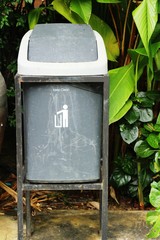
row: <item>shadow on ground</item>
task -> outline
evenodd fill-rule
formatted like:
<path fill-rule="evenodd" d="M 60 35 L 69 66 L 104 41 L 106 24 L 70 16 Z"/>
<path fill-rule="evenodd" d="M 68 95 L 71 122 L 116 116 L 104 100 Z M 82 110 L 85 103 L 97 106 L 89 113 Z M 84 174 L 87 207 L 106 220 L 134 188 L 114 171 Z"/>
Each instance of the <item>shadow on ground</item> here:
<path fill-rule="evenodd" d="M 99 229 L 99 212 L 95 210 L 53 210 L 47 213 L 40 213 L 33 217 L 32 218 L 32 227 L 33 231 L 32 235 L 31 240 L 100 240 Z M 147 211 L 109 211 L 108 236 L 107 240 L 145 240 L 149 229 L 145 222 L 146 216 Z M 5 215 L 3 216 L 0 215 L 0 240 L 17 240 L 17 222 L 16 217 L 8 216 Z M 157 240 L 160 240 L 158 237 Z"/>
<path fill-rule="evenodd" d="M 47 214 L 40 214 L 34 217 L 33 218 L 33 227 L 34 231 L 31 240 L 41 240 L 39 239 L 48 240 L 100 240 L 99 229 L 99 212 L 94 210 L 76 210 L 63 210 L 59 211 L 55 210 Z M 146 211 L 109 211 L 108 236 L 108 240 L 142 240 L 146 239 L 146 235 L 150 229 L 146 224 Z"/>

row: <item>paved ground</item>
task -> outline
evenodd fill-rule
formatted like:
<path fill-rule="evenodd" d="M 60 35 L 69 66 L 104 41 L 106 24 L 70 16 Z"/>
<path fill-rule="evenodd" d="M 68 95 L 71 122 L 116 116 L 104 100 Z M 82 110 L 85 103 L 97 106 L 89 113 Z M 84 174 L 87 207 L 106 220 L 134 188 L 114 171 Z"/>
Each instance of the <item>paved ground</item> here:
<path fill-rule="evenodd" d="M 0 240 L 17 240 L 17 220 L 16 222 L 15 218 L 9 216 L 5 216 L 4 214 L 4 216 L 0 215 Z"/>
<path fill-rule="evenodd" d="M 54 210 L 47 214 L 39 214 L 33 218 L 33 226 L 34 232 L 32 236 L 31 240 L 98 240 L 100 239 L 98 234 L 99 230 L 99 216 L 98 211 L 92 210 L 60 210 Z M 144 211 L 109 211 L 108 237 L 108 240 L 142 240 L 146 239 L 145 236 L 149 229 L 145 222 L 146 212 Z M 5 215 L 3 216 L 0 215 L 0 240 L 17 240 L 17 224 L 16 217 L 8 216 Z"/>

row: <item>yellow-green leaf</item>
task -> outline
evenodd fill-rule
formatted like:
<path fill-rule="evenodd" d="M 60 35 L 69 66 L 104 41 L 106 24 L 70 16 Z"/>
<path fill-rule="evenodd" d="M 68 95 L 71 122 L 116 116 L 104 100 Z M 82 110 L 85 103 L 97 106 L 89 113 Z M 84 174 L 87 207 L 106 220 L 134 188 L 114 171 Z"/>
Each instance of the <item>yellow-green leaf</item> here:
<path fill-rule="evenodd" d="M 74 12 L 78 14 L 83 20 L 87 25 L 89 22 L 89 20 L 91 16 L 92 5 L 92 1 L 90 0 L 72 0 L 70 4 L 70 9 Z"/>
<path fill-rule="evenodd" d="M 148 56 L 150 55 L 149 50 L 149 42 L 155 28 L 158 18 L 158 0 L 143 0 L 141 4 L 133 11 L 133 17 L 135 22 L 141 38 L 145 48 L 148 55 Z"/>
<path fill-rule="evenodd" d="M 107 56 L 110 61 L 116 61 L 116 59 L 119 55 L 120 52 L 119 49 L 118 43 L 116 38 L 112 30 L 109 26 L 109 25 L 104 22 L 103 20 L 96 16 L 97 15 L 92 14 L 90 19 L 89 23 L 93 29 L 100 33 L 100 34 L 102 37 L 103 38 L 107 53 Z"/>
<path fill-rule="evenodd" d="M 130 64 L 123 67 L 117 68 L 109 71 L 110 82 L 110 86 L 109 105 L 109 116 L 110 122 L 113 122 L 113 120 L 118 113 L 126 103 L 133 92 L 134 90 L 134 68 L 133 63 L 130 63 Z"/>
<path fill-rule="evenodd" d="M 109 116 L 109 124 L 111 124 L 121 119 L 129 110 L 132 106 L 132 104 L 133 104 L 131 100 L 128 100 L 126 103 L 115 116 L 114 116 L 111 120 Z"/>
<path fill-rule="evenodd" d="M 81 17 L 78 17 L 80 16 L 70 10 L 68 6 L 65 4 L 63 0 L 54 0 L 52 3 L 53 6 L 56 11 L 63 16 L 69 21 L 72 23 L 83 24 L 84 22 Z"/>

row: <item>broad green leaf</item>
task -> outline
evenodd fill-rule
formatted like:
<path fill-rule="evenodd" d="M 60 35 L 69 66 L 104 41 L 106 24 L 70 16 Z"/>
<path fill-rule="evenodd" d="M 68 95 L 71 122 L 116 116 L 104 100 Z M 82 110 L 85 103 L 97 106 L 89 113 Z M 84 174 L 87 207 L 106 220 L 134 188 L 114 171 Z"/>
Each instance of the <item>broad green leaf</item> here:
<path fill-rule="evenodd" d="M 123 140 L 128 144 L 132 143 L 134 141 L 138 138 L 138 127 L 133 125 L 126 125 L 122 124 L 121 126 L 120 124 L 120 133 Z"/>
<path fill-rule="evenodd" d="M 155 169 L 154 173 L 159 173 L 160 171 L 160 160 L 156 161 L 154 163 L 154 169 Z"/>
<path fill-rule="evenodd" d="M 116 61 L 116 59 L 119 55 L 119 48 L 114 34 L 110 27 L 102 20 L 93 14 L 92 14 L 90 19 L 89 22 L 89 23 L 93 29 L 100 33 L 100 34 L 102 37 L 103 38 L 107 53 L 108 60 L 112 61 Z M 70 10 L 64 2 L 63 0 L 54 0 L 52 3 L 53 6 L 55 10 L 63 16 L 69 21 L 72 23 L 83 24 L 84 22 L 80 16 Z"/>
<path fill-rule="evenodd" d="M 148 90 L 150 90 L 152 84 L 154 72 L 153 71 L 153 62 L 151 46 L 151 42 L 150 42 L 152 34 L 153 34 L 155 27 L 157 23 L 158 17 L 158 0 L 143 0 L 141 4 L 133 11 L 133 17 L 140 35 L 144 46 L 148 56 L 147 76 L 147 86 Z"/>
<path fill-rule="evenodd" d="M 134 90 L 134 67 L 132 63 L 130 63 L 130 64 L 123 67 L 114 69 L 109 71 L 110 83 L 110 89 L 109 102 L 110 106 L 109 111 L 109 121 L 110 123 L 113 122 L 115 117 L 122 108 L 126 103 L 133 92 Z"/>
<path fill-rule="evenodd" d="M 154 211 L 150 211 L 147 213 L 146 222 L 149 225 L 153 225 L 153 227 L 152 227 L 147 235 L 147 237 L 152 239 L 154 238 L 158 239 L 156 238 L 160 236 L 160 209 L 158 209 Z"/>
<path fill-rule="evenodd" d="M 153 33 L 151 40 L 151 42 L 159 42 L 160 40 L 160 33 L 159 35 L 160 29 L 160 23 L 157 23 L 157 24 Z M 156 73 L 160 70 L 160 50 L 158 50 L 154 56 L 155 64 L 156 62 L 157 71 Z M 157 75 L 159 74 L 156 74 L 155 78 L 156 81 L 157 79 Z M 160 3 L 159 5 L 160 1 L 158 4 L 159 8 L 160 7 Z M 158 79 L 159 81 L 159 78 Z"/>
<path fill-rule="evenodd" d="M 131 176 L 127 174 L 122 170 L 118 168 L 117 168 L 113 171 L 112 176 L 111 178 L 117 186 L 118 187 L 124 186 L 125 185 L 131 180 Z"/>
<path fill-rule="evenodd" d="M 63 0 L 54 0 L 52 3 L 53 7 L 57 12 L 63 16 L 69 21 L 72 23 L 79 24 L 84 24 L 84 22 L 80 16 L 75 13 L 71 11 L 67 5 Z"/>
<path fill-rule="evenodd" d="M 135 49 L 130 49 L 128 50 L 129 54 L 133 57 L 134 60 L 135 56 L 140 55 L 147 57 L 148 55 L 145 49 L 146 48 L 137 48 Z M 157 43 L 150 44 L 151 54 L 153 58 L 154 58 L 156 54 L 160 47 L 160 42 L 155 42 Z"/>
<path fill-rule="evenodd" d="M 151 239 L 156 238 L 160 236 L 160 213 L 155 223 L 148 234 L 147 235 L 148 238 L 153 238 Z"/>
<path fill-rule="evenodd" d="M 153 173 L 157 173 L 160 172 L 160 152 L 156 152 L 154 162 L 153 160 L 150 164 L 150 168 Z"/>
<path fill-rule="evenodd" d="M 159 80 L 160 64 L 160 48 L 156 53 L 154 57 L 154 58 L 156 65 L 157 69 L 156 74 L 154 78 L 156 79 L 154 80 Z"/>
<path fill-rule="evenodd" d="M 131 56 L 133 59 L 133 60 L 138 56 L 136 55 L 141 55 L 147 57 L 148 56 L 146 51 L 144 47 L 143 48 L 129 49 L 128 51 Z"/>
<path fill-rule="evenodd" d="M 153 211 L 149 211 L 147 214 L 146 222 L 148 225 L 152 225 L 157 221 L 159 216 L 160 216 L 160 210 L 157 210 Z"/>
<path fill-rule="evenodd" d="M 155 100 L 153 98 L 149 97 L 148 92 L 138 92 L 136 96 L 136 98 L 135 98 L 138 103 L 138 106 L 145 108 L 152 108 L 155 102 Z M 154 97 L 151 95 L 150 95 L 150 96 Z"/>
<path fill-rule="evenodd" d="M 153 238 L 151 239 L 156 238 L 160 236 L 160 213 L 155 223 L 148 234 L 147 235 L 148 238 Z"/>
<path fill-rule="evenodd" d="M 142 136 L 141 135 L 145 137 L 148 137 L 149 133 L 148 130 L 147 130 L 144 128 L 140 128 L 140 134 L 138 135 Z"/>
<path fill-rule="evenodd" d="M 153 123 L 146 123 L 148 124 L 144 124 L 144 127 L 147 131 L 151 132 L 155 131 Z"/>
<path fill-rule="evenodd" d="M 135 22 L 141 38 L 145 48 L 148 55 L 149 56 L 150 56 L 149 43 L 150 40 L 155 28 L 158 18 L 158 4 L 157 0 L 143 0 L 141 4 L 133 11 L 133 17 Z"/>
<path fill-rule="evenodd" d="M 39 17 L 41 13 L 44 9 L 44 7 L 38 7 L 40 8 L 36 8 L 30 11 L 28 16 L 28 20 L 29 28 L 32 29 L 33 29 L 38 22 L 39 18 Z"/>
<path fill-rule="evenodd" d="M 154 127 L 154 131 L 156 132 L 160 132 L 160 124 L 155 124 Z"/>
<path fill-rule="evenodd" d="M 108 123 L 111 124 L 121 119 L 128 111 L 132 106 L 132 101 L 130 100 L 128 100 L 124 106 L 123 106 L 121 110 L 120 108 L 120 110 L 116 115 L 114 118 L 111 119 L 113 120 Z"/>
<path fill-rule="evenodd" d="M 142 122 L 149 122 L 153 120 L 153 113 L 152 109 L 146 108 L 140 108 L 139 111 L 140 115 L 140 119 L 138 119 Z"/>
<path fill-rule="evenodd" d="M 154 43 L 150 45 L 152 57 L 154 58 L 160 47 L 160 42 L 155 42 L 157 43 Z"/>
<path fill-rule="evenodd" d="M 160 152 L 156 152 L 155 157 L 155 161 L 156 161 L 160 160 Z"/>
<path fill-rule="evenodd" d="M 157 135 L 153 133 L 149 134 L 149 135 L 146 140 L 151 147 L 155 149 L 159 148 L 159 140 Z"/>
<path fill-rule="evenodd" d="M 96 0 L 97 2 L 102 3 L 113 3 L 111 4 L 118 3 L 119 3 L 123 0 Z"/>
<path fill-rule="evenodd" d="M 140 140 L 137 142 L 136 143 L 134 147 L 134 150 L 138 156 L 142 158 L 146 158 L 152 155 L 153 153 L 154 155 L 155 150 L 152 150 L 146 141 Z"/>
<path fill-rule="evenodd" d="M 160 15 L 160 3 L 159 5 L 160 2 L 158 0 L 158 12 Z"/>
<path fill-rule="evenodd" d="M 89 22 L 90 16 L 91 18 L 92 5 L 92 1 L 90 0 L 72 0 L 70 4 L 70 9 L 74 12 L 78 14 L 83 20 L 87 25 Z"/>
<path fill-rule="evenodd" d="M 127 123 L 132 124 L 138 120 L 140 116 L 139 112 L 139 108 L 137 106 L 133 106 L 127 113 L 125 116 L 125 119 L 129 122 Z"/>
<path fill-rule="evenodd" d="M 129 196 L 131 196 L 133 198 L 137 196 L 138 186 L 138 184 L 135 185 L 135 184 L 130 183 L 128 188 Z"/>
<path fill-rule="evenodd" d="M 116 61 L 116 59 L 119 55 L 119 48 L 118 43 L 114 34 L 112 30 L 103 20 L 96 16 L 97 15 L 92 14 L 90 19 L 89 24 L 91 25 L 92 29 L 97 31 L 102 37 L 103 38 L 107 53 L 108 60 L 112 61 Z"/>
<path fill-rule="evenodd" d="M 160 125 L 160 114 L 159 112 L 157 119 L 156 124 Z"/>
<path fill-rule="evenodd" d="M 148 57 L 146 56 L 141 55 L 140 53 L 136 52 L 136 48 L 135 50 L 131 49 L 128 50 L 128 51 L 131 57 L 131 58 L 136 70 L 135 73 L 135 85 L 137 85 L 137 82 L 141 76 L 144 72 L 144 68 L 147 66 L 148 62 Z"/>
<path fill-rule="evenodd" d="M 149 196 L 150 202 L 152 205 L 153 206 L 156 208 L 160 208 L 160 182 L 156 182 L 154 181 L 151 185 L 151 190 Z"/>
<path fill-rule="evenodd" d="M 151 185 L 151 188 L 154 189 L 158 189 L 160 192 L 160 180 L 159 182 L 153 181 Z"/>
<path fill-rule="evenodd" d="M 142 188 L 144 189 L 148 186 L 149 186 L 153 179 L 152 178 L 150 174 L 151 173 L 147 173 L 149 172 L 145 169 L 142 169 L 141 174 L 141 180 Z"/>
<path fill-rule="evenodd" d="M 155 28 L 151 38 L 151 43 L 159 42 L 160 40 L 159 31 L 160 33 L 160 25 L 159 21 L 158 21 Z M 159 4 L 158 2 L 158 5 L 160 5 L 159 2 L 160 4 L 160 1 L 158 0 Z"/>
<path fill-rule="evenodd" d="M 121 161 L 121 167 L 124 172 L 129 175 L 136 175 L 137 173 L 137 164 L 135 160 L 134 162 L 133 156 L 130 156 L 126 155 Z"/>

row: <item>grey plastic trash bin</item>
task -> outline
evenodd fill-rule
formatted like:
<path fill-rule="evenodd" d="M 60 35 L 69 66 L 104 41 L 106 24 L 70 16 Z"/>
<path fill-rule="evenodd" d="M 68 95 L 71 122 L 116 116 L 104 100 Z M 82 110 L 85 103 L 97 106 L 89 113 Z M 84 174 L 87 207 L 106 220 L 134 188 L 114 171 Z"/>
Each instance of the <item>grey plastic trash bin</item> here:
<path fill-rule="evenodd" d="M 87 25 L 57 24 L 40 24 L 35 27 L 33 31 L 29 31 L 23 38 L 20 47 L 18 61 L 18 74 L 35 78 L 34 82 L 29 81 L 23 85 L 23 104 L 24 152 L 24 156 L 26 168 L 26 179 L 35 182 L 84 182 L 97 181 L 100 177 L 100 163 L 102 147 L 101 141 L 102 115 L 102 95 L 101 84 L 98 84 L 99 79 L 107 75 L 107 59 L 103 41 L 98 33 L 94 31 Z M 59 82 L 54 83 L 50 81 L 49 76 L 55 77 Z M 96 83 L 87 83 L 87 79 L 91 79 L 96 78 Z M 65 83 L 60 81 L 65 77 L 71 80 Z M 48 81 L 41 83 L 41 80 L 47 76 Z M 83 78 L 83 83 L 79 83 L 81 78 Z M 71 82 L 74 76 L 74 83 Z M 77 84 L 75 81 L 77 77 Z"/>

